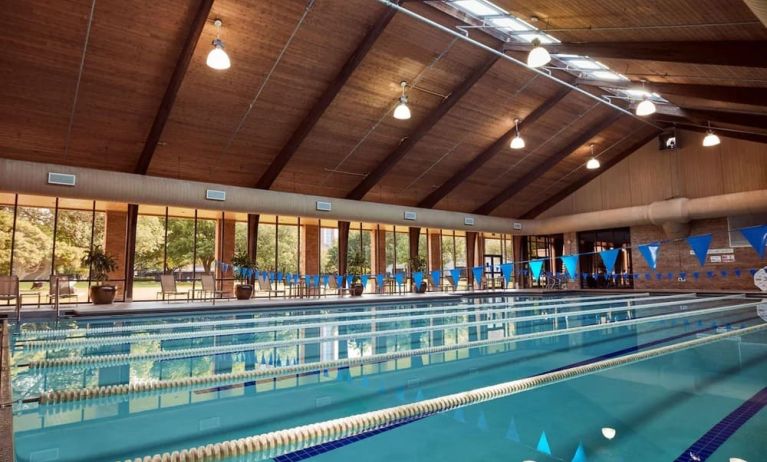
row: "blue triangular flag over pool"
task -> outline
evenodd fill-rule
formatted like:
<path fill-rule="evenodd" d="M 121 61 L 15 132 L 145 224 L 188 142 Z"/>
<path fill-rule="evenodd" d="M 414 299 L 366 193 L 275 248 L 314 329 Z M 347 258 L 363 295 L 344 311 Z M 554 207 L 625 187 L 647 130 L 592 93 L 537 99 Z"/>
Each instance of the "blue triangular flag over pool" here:
<path fill-rule="evenodd" d="M 582 443 L 579 443 L 579 446 L 578 446 L 574 455 L 571 461 L 572 462 L 587 462 L 585 451 L 583 447 Z"/>
<path fill-rule="evenodd" d="M 481 284 L 482 276 L 484 271 L 484 267 L 479 266 L 481 267 L 476 267 L 472 268 L 472 270 L 474 278 L 474 283 L 477 284 Z"/>
<path fill-rule="evenodd" d="M 368 275 L 361 275 L 360 278 L 361 283 L 363 287 L 367 287 L 367 284 L 370 276 Z"/>
<path fill-rule="evenodd" d="M 538 279 L 540 275 L 541 271 L 544 261 L 542 260 L 533 260 L 529 262 L 529 266 L 532 273 L 534 279 Z"/>
<path fill-rule="evenodd" d="M 440 270 L 435 270 L 431 272 L 431 276 L 432 282 L 435 287 L 439 287 L 440 286 L 441 272 Z"/>
<path fill-rule="evenodd" d="M 701 266 L 705 265 L 707 253 L 711 243 L 712 239 L 712 234 L 704 234 L 706 235 L 691 236 L 687 238 L 688 244 L 694 253 L 698 260 Z"/>
<path fill-rule="evenodd" d="M 420 287 L 423 281 L 423 273 L 419 271 L 420 272 L 413 272 L 412 275 L 412 279 L 414 284 L 416 288 Z"/>
<path fill-rule="evenodd" d="M 657 259 L 659 254 L 660 246 L 660 242 L 651 243 L 638 246 L 640 252 L 648 264 L 651 270 L 656 270 Z"/>
<path fill-rule="evenodd" d="M 510 283 L 513 275 L 513 263 L 504 263 L 500 265 L 500 268 L 504 277 L 507 287 Z"/>
<path fill-rule="evenodd" d="M 742 228 L 739 230 L 741 233 L 762 259 L 765 257 L 765 249 L 767 246 L 767 225 L 761 225 L 752 227 Z"/>
<path fill-rule="evenodd" d="M 397 285 L 402 285 L 404 282 L 404 274 L 402 273 L 396 273 L 395 276 L 395 280 Z"/>
<path fill-rule="evenodd" d="M 339 288 L 343 287 L 343 276 L 341 275 L 337 275 L 335 279 L 336 279 L 336 283 Z"/>
<path fill-rule="evenodd" d="M 377 274 L 376 277 L 377 290 L 381 291 L 383 288 L 384 279 L 384 275 L 382 274 Z"/>
<path fill-rule="evenodd" d="M 618 248 L 606 250 L 599 252 L 599 254 L 606 268 L 606 273 L 610 274 L 614 273 L 615 264 L 617 259 L 618 254 L 621 249 Z"/>
<path fill-rule="evenodd" d="M 537 451 L 550 455 L 552 455 L 552 454 L 548 440 L 545 431 L 541 433 L 541 435 L 538 442 L 537 447 L 536 446 Z"/>
<path fill-rule="evenodd" d="M 453 281 L 453 284 L 456 288 L 458 285 L 458 281 L 459 283 L 461 273 L 461 269 L 457 268 L 455 268 L 450 270 L 450 274 Z"/>
<path fill-rule="evenodd" d="M 560 257 L 564 265 L 566 270 L 569 274 L 571 278 L 575 278 L 577 267 L 578 259 L 578 255 L 566 255 Z"/>

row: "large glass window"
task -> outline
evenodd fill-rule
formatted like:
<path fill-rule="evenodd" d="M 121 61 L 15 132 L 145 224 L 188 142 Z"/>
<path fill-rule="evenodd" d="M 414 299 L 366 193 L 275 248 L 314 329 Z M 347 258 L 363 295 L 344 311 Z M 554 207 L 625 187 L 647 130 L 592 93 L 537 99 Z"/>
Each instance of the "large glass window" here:
<path fill-rule="evenodd" d="M 165 216 L 151 215 L 142 214 L 144 207 L 140 206 L 137 221 L 134 270 L 133 293 L 133 300 L 153 300 L 160 289 L 159 276 L 165 272 Z"/>
<path fill-rule="evenodd" d="M 257 252 L 256 259 L 257 268 L 262 271 L 276 271 L 276 225 L 273 223 L 264 223 L 260 222 L 258 226 Z"/>
<path fill-rule="evenodd" d="M 198 216 L 197 223 L 197 234 L 195 251 L 195 255 L 197 260 L 195 264 L 195 272 L 198 276 L 200 273 L 209 274 L 213 273 L 215 269 L 214 266 L 216 246 L 216 219 L 202 218 Z"/>
<path fill-rule="evenodd" d="M 630 228 L 613 229 L 582 232 L 578 233 L 579 251 L 582 255 L 578 258 L 581 272 L 587 274 L 587 278 L 581 278 L 582 288 L 633 288 L 633 280 L 625 275 L 632 273 L 631 253 L 627 249 L 630 245 Z M 618 254 L 614 271 L 620 276 L 616 278 L 605 278 L 606 269 L 598 252 L 615 248 L 623 249 Z"/>
<path fill-rule="evenodd" d="M 338 269 L 338 229 L 334 227 L 324 227 L 321 222 L 320 231 L 320 269 L 322 273 L 330 274 L 337 273 Z"/>
<path fill-rule="evenodd" d="M 278 248 L 276 268 L 280 271 L 294 273 L 299 272 L 300 255 L 299 242 L 299 227 L 297 223 L 295 224 L 288 222 L 281 218 L 277 230 L 277 248 Z"/>
<path fill-rule="evenodd" d="M 0 193 L 0 275 L 9 275 L 11 272 L 11 255 L 12 247 L 13 225 L 15 210 L 14 204 L 15 197 L 9 194 L 4 194 Z"/>
<path fill-rule="evenodd" d="M 235 255 L 242 253 L 247 253 L 247 249 L 248 229 L 247 222 L 237 221 L 235 224 L 235 244 L 234 251 Z"/>
<path fill-rule="evenodd" d="M 13 272 L 23 281 L 22 290 L 36 290 L 47 291 L 49 278 L 52 268 L 53 247 L 54 241 L 55 211 L 56 200 L 52 198 L 43 198 L 28 196 L 20 196 L 17 210 L 16 225 L 14 241 Z"/>
<path fill-rule="evenodd" d="M 409 234 L 401 228 L 394 227 L 393 230 L 386 230 L 385 244 L 386 252 L 386 266 L 387 272 L 394 274 L 396 272 L 404 272 L 408 271 L 409 249 Z"/>

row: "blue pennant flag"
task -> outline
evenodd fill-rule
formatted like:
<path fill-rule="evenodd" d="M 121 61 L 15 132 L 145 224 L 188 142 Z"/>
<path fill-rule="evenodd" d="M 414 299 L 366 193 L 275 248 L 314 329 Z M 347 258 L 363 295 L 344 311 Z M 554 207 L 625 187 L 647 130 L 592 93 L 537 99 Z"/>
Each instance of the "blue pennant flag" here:
<path fill-rule="evenodd" d="M 420 288 L 424 278 L 423 273 L 423 272 L 418 271 L 420 272 L 413 272 L 412 275 L 412 279 L 414 284 L 416 288 Z"/>
<path fill-rule="evenodd" d="M 504 263 L 499 266 L 504 277 L 506 286 L 510 284 L 513 274 L 513 263 Z"/>
<path fill-rule="evenodd" d="M 700 273 L 696 271 L 692 273 L 694 279 L 696 280 L 700 277 Z"/>
<path fill-rule="evenodd" d="M 541 271 L 543 266 L 544 260 L 533 260 L 528 263 L 534 279 L 538 279 L 540 276 Z"/>
<path fill-rule="evenodd" d="M 452 279 L 452 283 L 454 287 L 457 287 L 460 279 L 461 273 L 461 269 L 457 268 L 454 268 L 450 270 L 450 275 Z"/>
<path fill-rule="evenodd" d="M 709 279 L 713 278 L 715 274 L 713 271 L 708 271 L 706 274 Z"/>
<path fill-rule="evenodd" d="M 668 273 L 667 274 L 667 279 L 672 280 L 674 279 L 674 273 L 670 272 Z"/>
<path fill-rule="evenodd" d="M 751 276 L 754 276 L 757 272 L 758 270 L 755 268 L 751 268 L 750 270 L 749 268 L 749 272 Z"/>
<path fill-rule="evenodd" d="M 379 290 L 379 291 L 383 289 L 384 277 L 384 275 L 382 274 L 377 274 L 376 276 L 376 280 L 377 290 Z"/>
<path fill-rule="evenodd" d="M 293 275 L 293 282 L 294 284 L 298 284 L 300 280 L 300 274 L 297 273 Z"/>
<path fill-rule="evenodd" d="M 571 278 L 576 278 L 575 274 L 577 269 L 578 255 L 567 255 L 560 257 L 563 263 L 566 270 L 569 274 Z"/>
<path fill-rule="evenodd" d="M 720 275 L 723 277 L 728 277 L 729 272 L 725 270 L 721 270 L 723 271 L 720 271 Z"/>
<path fill-rule="evenodd" d="M 580 442 L 573 457 L 570 462 L 587 462 L 585 451 L 583 446 Z"/>
<path fill-rule="evenodd" d="M 311 287 L 312 285 L 312 279 L 310 275 L 305 275 L 304 278 L 305 283 L 307 287 Z"/>
<path fill-rule="evenodd" d="M 712 234 L 704 234 L 706 235 L 691 236 L 687 238 L 688 244 L 694 253 L 698 260 L 701 266 L 705 265 L 707 253 L 711 243 L 712 239 Z"/>
<path fill-rule="evenodd" d="M 739 230 L 761 258 L 765 258 L 765 249 L 767 246 L 767 225 L 766 225 L 743 228 Z"/>
<path fill-rule="evenodd" d="M 651 270 L 656 270 L 657 259 L 659 254 L 660 246 L 660 242 L 651 243 L 638 246 L 639 250 L 641 254 L 644 258 L 648 265 Z"/>
<path fill-rule="evenodd" d="M 474 283 L 480 285 L 481 285 L 482 278 L 484 270 L 484 267 L 479 266 L 481 267 L 476 267 L 472 268 L 472 272 L 474 277 Z"/>
<path fill-rule="evenodd" d="M 402 273 L 396 273 L 395 276 L 395 280 L 397 285 L 403 285 L 404 283 L 404 274 Z"/>
<path fill-rule="evenodd" d="M 277 281 L 281 281 L 283 279 L 283 275 L 282 272 L 278 272 L 277 271 L 276 276 Z"/>
<path fill-rule="evenodd" d="M 367 275 L 361 275 L 360 277 L 360 281 L 363 287 L 367 287 L 367 284 L 370 276 L 366 274 Z"/>
<path fill-rule="evenodd" d="M 740 277 L 741 275 L 741 269 L 736 269 L 734 270 L 734 274 L 736 277 Z"/>
<path fill-rule="evenodd" d="M 322 282 L 323 286 L 327 287 L 329 283 L 329 279 L 330 279 L 329 275 L 325 274 L 326 275 L 322 275 Z"/>
<path fill-rule="evenodd" d="M 315 288 L 320 286 L 320 275 L 313 275 L 313 280 Z"/>
<path fill-rule="evenodd" d="M 441 272 L 440 270 L 435 270 L 431 272 L 431 274 L 432 282 L 435 287 L 439 287 L 440 286 Z"/>
<path fill-rule="evenodd" d="M 336 283 L 339 288 L 343 287 L 343 275 L 337 275 L 336 278 Z"/>
<path fill-rule="evenodd" d="M 599 252 L 599 254 L 606 268 L 606 273 L 610 274 L 614 273 L 615 264 L 617 259 L 618 254 L 621 249 L 618 248 L 606 250 Z"/>

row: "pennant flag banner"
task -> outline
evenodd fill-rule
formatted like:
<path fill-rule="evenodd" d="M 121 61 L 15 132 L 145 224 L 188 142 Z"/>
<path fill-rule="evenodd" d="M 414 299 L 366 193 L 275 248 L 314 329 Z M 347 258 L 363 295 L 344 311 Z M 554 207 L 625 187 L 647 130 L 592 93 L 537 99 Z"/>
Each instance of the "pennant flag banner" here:
<path fill-rule="evenodd" d="M 500 265 L 500 268 L 502 273 L 504 277 L 505 282 L 507 286 L 510 284 L 513 274 L 513 263 L 505 263 Z"/>
<path fill-rule="evenodd" d="M 577 267 L 578 259 L 578 255 L 568 255 L 560 257 L 564 265 L 566 270 L 569 274 L 571 278 L 575 278 Z"/>
<path fill-rule="evenodd" d="M 484 267 L 473 267 L 472 270 L 475 284 L 481 284 L 482 276 L 484 271 Z"/>
<path fill-rule="evenodd" d="M 361 275 L 360 277 L 361 283 L 363 287 L 367 287 L 367 284 L 370 276 L 368 275 Z"/>
<path fill-rule="evenodd" d="M 421 272 L 413 272 L 412 275 L 412 279 L 415 286 L 416 288 L 420 287 L 423 281 L 423 273 Z"/>
<path fill-rule="evenodd" d="M 701 266 L 705 265 L 707 253 L 711 243 L 712 239 L 712 234 L 704 234 L 706 235 L 692 236 L 688 237 L 687 240 L 689 246 L 694 253 L 698 260 Z"/>
<path fill-rule="evenodd" d="M 383 274 L 379 274 L 377 275 L 376 276 L 376 280 L 377 288 L 378 290 L 382 290 L 384 281 L 384 276 Z"/>
<path fill-rule="evenodd" d="M 761 225 L 763 226 L 758 226 L 743 228 L 739 230 L 744 237 L 758 254 L 761 258 L 765 258 L 765 249 L 767 246 L 767 225 Z"/>
<path fill-rule="evenodd" d="M 651 270 L 656 270 L 657 259 L 659 254 L 660 246 L 660 242 L 656 242 L 638 246 L 640 252 L 644 258 Z"/>
<path fill-rule="evenodd" d="M 395 276 L 395 280 L 397 285 L 402 285 L 404 282 L 404 274 L 402 273 L 396 273 Z"/>
<path fill-rule="evenodd" d="M 336 283 L 339 288 L 343 287 L 343 277 L 342 275 L 338 275 L 337 277 L 336 275 Z"/>
<path fill-rule="evenodd" d="M 533 260 L 529 262 L 530 270 L 532 273 L 534 279 L 539 279 L 540 275 L 544 261 L 542 260 Z"/>
<path fill-rule="evenodd" d="M 282 272 L 277 272 L 276 274 L 276 278 L 279 282 L 280 281 L 283 279 L 283 275 Z"/>
<path fill-rule="evenodd" d="M 325 274 L 327 275 L 323 275 L 322 278 L 323 286 L 327 287 L 329 283 L 329 275 Z"/>
<path fill-rule="evenodd" d="M 455 287 L 459 286 L 458 285 L 459 279 L 460 281 L 461 270 L 457 268 L 455 268 L 450 270 L 450 274 L 452 279 L 452 282 Z"/>
<path fill-rule="evenodd" d="M 442 271 L 436 270 L 431 272 L 431 276 L 433 285 L 437 287 L 439 287 L 440 286 L 441 272 Z"/>
<path fill-rule="evenodd" d="M 606 268 L 606 273 L 610 274 L 614 273 L 615 264 L 617 259 L 618 254 L 621 249 L 618 248 L 606 250 L 599 252 L 599 254 Z"/>

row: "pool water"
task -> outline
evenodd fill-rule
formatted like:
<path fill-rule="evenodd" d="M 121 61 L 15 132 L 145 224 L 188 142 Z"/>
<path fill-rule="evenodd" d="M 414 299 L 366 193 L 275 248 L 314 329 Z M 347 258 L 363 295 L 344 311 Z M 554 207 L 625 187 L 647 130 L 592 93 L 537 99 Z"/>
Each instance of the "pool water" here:
<path fill-rule="evenodd" d="M 487 297 L 423 303 L 338 306 L 295 310 L 219 312 L 101 319 L 77 318 L 15 326 L 12 342 L 15 447 L 18 461 L 88 461 L 125 460 L 205 445 L 410 403 L 764 324 L 756 311 L 759 300 L 740 297 L 650 296 L 638 294 L 591 297 Z M 386 428 L 362 436 L 278 456 L 277 460 L 364 461 L 576 461 L 727 460 L 734 457 L 753 462 L 767 455 L 767 412 L 760 412 L 767 401 L 767 356 L 767 329 L 672 353 Z M 40 404 L 41 393 L 99 388 L 132 383 L 137 392 Z M 206 383 L 184 384 L 189 378 L 210 377 Z M 151 384 L 175 382 L 174 388 L 156 389 Z"/>

